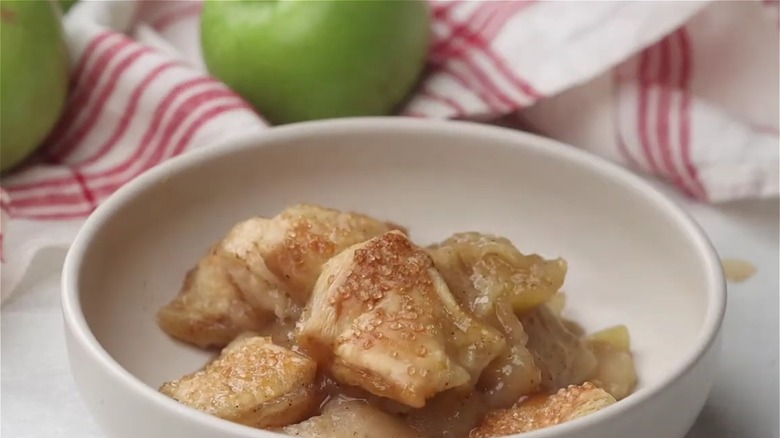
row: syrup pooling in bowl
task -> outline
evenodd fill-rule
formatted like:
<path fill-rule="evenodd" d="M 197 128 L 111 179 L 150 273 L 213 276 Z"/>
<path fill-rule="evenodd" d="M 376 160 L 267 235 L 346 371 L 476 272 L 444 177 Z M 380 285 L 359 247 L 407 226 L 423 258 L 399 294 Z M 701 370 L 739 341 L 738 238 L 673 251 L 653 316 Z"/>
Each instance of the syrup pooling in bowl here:
<path fill-rule="evenodd" d="M 564 260 L 523 254 L 508 239 L 479 232 L 460 232 L 429 248 L 416 245 L 404 228 L 369 216 L 310 205 L 294 205 L 270 218 L 249 218 L 228 231 L 224 239 L 214 244 L 186 277 L 178 294 L 157 314 L 160 327 L 171 336 L 201 348 L 221 348 L 220 356 L 201 370 L 162 385 L 161 391 L 174 399 L 224 419 L 295 436 L 340 437 L 346 433 L 338 418 L 352 418 L 348 432 L 367 437 L 385 437 L 389 429 L 397 436 L 458 438 L 502 436 L 546 427 L 586 415 L 630 395 L 637 383 L 627 328 L 620 326 L 589 335 L 562 317 L 566 297 L 561 291 L 568 267 Z"/>

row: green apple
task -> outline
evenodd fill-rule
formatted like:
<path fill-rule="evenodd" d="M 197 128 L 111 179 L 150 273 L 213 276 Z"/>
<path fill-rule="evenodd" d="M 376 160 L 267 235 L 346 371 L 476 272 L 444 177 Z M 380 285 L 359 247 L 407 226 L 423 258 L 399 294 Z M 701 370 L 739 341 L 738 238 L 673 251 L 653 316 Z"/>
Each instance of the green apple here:
<path fill-rule="evenodd" d="M 205 63 L 209 72 L 247 100 L 272 123 L 279 124 L 334 117 L 383 115 L 390 112 L 409 94 L 424 66 L 430 39 L 430 12 L 427 0 L 237 0 L 206 0 L 201 19 L 201 44 Z"/>
<path fill-rule="evenodd" d="M 67 11 L 79 0 L 60 0 L 61 6 L 62 4 L 63 11 Z"/>
<path fill-rule="evenodd" d="M 69 60 L 62 27 L 60 6 L 52 0 L 39 1 L 21 0 L 3 0 L 0 5 L 0 171 L 5 171 L 16 165 L 37 148 L 56 123 L 63 109 L 67 93 L 69 77 Z"/>

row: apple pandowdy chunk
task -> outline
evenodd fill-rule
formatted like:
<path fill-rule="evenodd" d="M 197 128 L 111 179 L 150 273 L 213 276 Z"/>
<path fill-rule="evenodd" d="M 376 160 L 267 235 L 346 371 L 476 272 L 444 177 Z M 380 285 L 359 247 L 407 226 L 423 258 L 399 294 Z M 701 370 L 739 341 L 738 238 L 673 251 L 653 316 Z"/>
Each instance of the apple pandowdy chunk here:
<path fill-rule="evenodd" d="M 310 438 L 343 438 L 347 437 L 378 438 L 396 437 L 401 438 L 425 438 L 425 436 L 406 425 L 396 417 L 386 413 L 362 401 L 356 400 L 345 401 L 336 399 L 326 404 L 321 415 L 310 418 L 300 423 L 285 427 L 282 432 L 288 435 Z"/>
<path fill-rule="evenodd" d="M 543 374 L 528 347 L 528 336 L 517 315 L 531 311 L 553 297 L 565 281 L 566 265 L 562 259 L 547 260 L 537 255 L 524 255 L 506 238 L 473 232 L 456 233 L 441 243 L 429 247 L 428 251 L 456 299 L 479 320 L 496 328 L 507 338 L 507 344 L 499 357 L 487 367 L 478 384 L 486 394 L 486 402 L 493 407 L 508 407 L 522 396 L 536 391 L 542 381 Z"/>
<path fill-rule="evenodd" d="M 244 270 L 244 264 L 236 257 L 226 253 L 218 247 L 213 247 L 209 254 L 199 261 L 197 266 L 187 273 L 179 295 L 157 312 L 157 324 L 169 335 L 175 338 L 203 348 L 219 348 L 224 347 L 243 331 L 258 330 L 271 321 L 271 315 L 266 312 L 259 312 L 247 303 L 244 295 L 232 278 L 232 273 Z"/>
<path fill-rule="evenodd" d="M 492 312 L 497 300 L 505 300 L 511 305 L 514 312 L 520 314 L 527 312 L 548 301 L 563 285 L 567 270 L 567 263 L 561 258 L 549 260 L 535 254 L 524 255 L 506 238 L 474 232 L 455 233 L 443 242 L 430 246 L 428 250 L 442 274 L 449 283 L 465 283 L 464 276 L 468 277 L 468 287 L 460 293 L 463 303 L 476 313 L 482 315 Z"/>
<path fill-rule="evenodd" d="M 535 362 L 542 372 L 542 387 L 547 390 L 552 390 L 574 384 L 578 384 L 589 378 L 596 370 L 598 363 L 591 346 L 577 333 L 571 330 L 566 321 L 558 316 L 548 306 L 540 306 L 521 317 L 520 320 L 529 337 L 528 347 L 534 357 Z"/>
<path fill-rule="evenodd" d="M 224 347 L 244 330 L 257 330 L 274 321 L 297 320 L 325 261 L 350 246 L 386 232 L 397 227 L 361 214 L 351 213 L 311 205 L 301 204 L 290 207 L 271 219 L 256 217 L 241 222 L 234 226 L 225 237 L 210 250 L 188 274 L 178 296 L 158 312 L 158 322 L 162 329 L 173 337 L 203 347 Z"/>
<path fill-rule="evenodd" d="M 598 364 L 591 379 L 598 383 L 617 400 L 621 400 L 631 394 L 635 389 L 638 378 L 631 351 L 630 336 L 627 327 L 623 325 L 617 325 L 589 335 L 587 341 L 596 356 Z"/>
<path fill-rule="evenodd" d="M 461 309 L 427 254 L 399 231 L 392 231 L 351 247 L 326 263 L 299 323 L 297 337 L 299 344 L 319 363 L 325 363 L 335 379 L 346 384 L 359 386 L 376 395 L 389 398 L 413 407 L 423 407 L 427 399 L 444 390 L 473 383 L 482 371 L 505 347 L 505 339 L 498 331 L 480 322 Z"/>
<path fill-rule="evenodd" d="M 317 364 L 306 356 L 275 345 L 267 337 L 241 336 L 224 349 L 219 357 L 202 370 L 162 385 L 159 391 L 182 403 L 221 418 L 254 427 L 279 427 L 300 421 L 313 413 L 322 399 L 315 383 Z"/>
<path fill-rule="evenodd" d="M 399 227 L 373 218 L 366 215 L 303 204 L 289 207 L 266 223 L 266 227 L 260 239 L 254 240 L 257 250 L 270 270 L 279 277 L 296 303 L 302 306 L 307 303 L 312 289 L 320 274 L 323 264 L 332 257 L 354 244 L 360 243 Z"/>
<path fill-rule="evenodd" d="M 527 432 L 559 424 L 585 416 L 604 408 L 616 402 L 610 394 L 589 382 L 579 385 L 573 385 L 563 388 L 550 395 L 541 394 L 527 398 L 519 402 L 513 408 L 493 411 L 487 414 L 479 426 L 470 432 L 470 438 L 492 438 Z"/>

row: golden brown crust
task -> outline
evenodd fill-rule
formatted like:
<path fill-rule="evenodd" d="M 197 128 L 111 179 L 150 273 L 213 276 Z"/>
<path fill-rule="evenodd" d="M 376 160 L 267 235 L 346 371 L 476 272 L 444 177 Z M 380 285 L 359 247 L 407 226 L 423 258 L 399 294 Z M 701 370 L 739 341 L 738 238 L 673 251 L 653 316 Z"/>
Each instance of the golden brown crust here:
<path fill-rule="evenodd" d="M 311 204 L 301 204 L 289 207 L 271 220 L 273 231 L 280 234 L 265 244 L 264 257 L 270 270 L 287 284 L 289 293 L 298 304 L 303 305 L 307 302 L 311 290 L 325 262 L 339 252 L 354 244 L 360 243 L 389 231 L 393 228 L 386 223 L 363 214 L 344 212 Z"/>
<path fill-rule="evenodd" d="M 305 218 L 297 218 L 292 220 L 286 235 L 280 244 L 274 248 L 266 256 L 266 260 L 271 269 L 279 273 L 284 281 L 299 283 L 303 288 L 305 281 L 295 281 L 293 274 L 304 268 L 307 256 L 317 256 L 324 259 L 331 257 L 335 251 L 335 244 L 324 236 L 313 232 L 311 222 Z"/>
<path fill-rule="evenodd" d="M 400 232 L 393 231 L 368 241 L 364 247 L 355 250 L 352 268 L 344 281 L 330 298 L 330 303 L 338 307 L 346 301 L 355 300 L 367 309 L 372 310 L 378 301 L 382 300 L 387 292 L 392 290 L 403 296 L 404 303 L 402 311 L 391 317 L 404 321 L 415 321 L 419 316 L 414 310 L 408 293 L 415 288 L 429 288 L 432 284 L 429 271 L 433 264 L 429 257 L 421 250 L 417 248 Z"/>
<path fill-rule="evenodd" d="M 226 347 L 218 358 L 199 371 L 162 385 L 159 391 L 184 404 L 224 419 L 256 427 L 268 427 L 283 426 L 306 418 L 317 406 L 321 398 L 315 385 L 316 363 L 304 355 L 274 345 L 268 337 L 240 336 Z"/>
<path fill-rule="evenodd" d="M 257 331 L 274 320 L 297 320 L 324 263 L 335 254 L 353 244 L 359 243 L 390 230 L 391 226 L 365 215 L 343 212 L 311 205 L 302 204 L 289 207 L 274 218 L 253 217 L 238 223 L 199 260 L 198 264 L 186 277 L 178 296 L 158 312 L 158 325 L 168 334 L 180 340 L 205 348 L 224 347 L 240 332 L 246 330 Z"/>
<path fill-rule="evenodd" d="M 389 228 L 391 231 L 394 230 L 398 231 L 408 236 L 410 235 L 408 227 L 389 221 L 384 222 Z"/>
<path fill-rule="evenodd" d="M 527 432 L 563 423 L 590 414 L 616 402 L 614 398 L 602 389 L 589 382 L 579 385 L 573 385 L 561 389 L 553 395 L 542 395 L 530 397 L 520 402 L 513 408 L 489 412 L 484 418 L 479 426 L 470 433 L 469 438 L 491 438 Z"/>
<path fill-rule="evenodd" d="M 422 407 L 427 399 L 446 389 L 469 384 L 503 347 L 504 338 L 494 330 L 479 324 L 458 306 L 429 256 L 399 231 L 391 231 L 348 249 L 330 260 L 326 265 L 300 322 L 297 338 L 301 346 L 322 363 L 327 363 L 333 376 L 339 381 L 358 386 L 376 395 L 389 398 L 413 407 Z"/>
<path fill-rule="evenodd" d="M 271 318 L 270 314 L 257 311 L 247 304 L 229 273 L 231 260 L 213 250 L 187 273 L 179 293 L 172 301 L 157 312 L 157 322 L 161 329 L 169 335 L 182 341 L 204 348 L 221 348 L 228 344 L 241 332 L 255 330 L 264 326 Z"/>

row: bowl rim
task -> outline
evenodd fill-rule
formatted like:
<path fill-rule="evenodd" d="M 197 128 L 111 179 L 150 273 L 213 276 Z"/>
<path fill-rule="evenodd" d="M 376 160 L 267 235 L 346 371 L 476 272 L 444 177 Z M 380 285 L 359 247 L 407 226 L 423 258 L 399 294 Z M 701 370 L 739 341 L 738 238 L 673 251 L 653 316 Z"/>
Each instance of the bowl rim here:
<path fill-rule="evenodd" d="M 61 283 L 61 304 L 64 322 L 72 337 L 92 358 L 126 389 L 156 406 L 208 430 L 249 438 L 262 436 L 262 431 L 271 436 L 286 436 L 270 431 L 257 429 L 218 418 L 182 404 L 162 394 L 139 379 L 119 364 L 102 346 L 89 328 L 80 304 L 79 276 L 83 266 L 83 258 L 97 232 L 128 202 L 173 175 L 217 157 L 238 153 L 247 149 L 260 148 L 275 142 L 309 136 L 374 131 L 385 133 L 399 132 L 433 136 L 454 133 L 504 141 L 517 148 L 529 148 L 557 159 L 572 162 L 630 187 L 661 210 L 681 228 L 703 263 L 706 279 L 707 309 L 696 347 L 690 351 L 660 380 L 639 390 L 617 403 L 592 414 L 559 425 L 521 434 L 525 438 L 550 438 L 607 421 L 644 404 L 683 377 L 713 346 L 721 330 L 727 302 L 725 279 L 716 250 L 698 223 L 676 202 L 645 180 L 622 166 L 570 145 L 551 139 L 515 129 L 469 121 L 437 120 L 387 116 L 376 116 L 311 121 L 262 129 L 253 129 L 207 148 L 196 149 L 168 160 L 143 173 L 120 188 L 96 208 L 81 227 L 65 258 Z"/>

